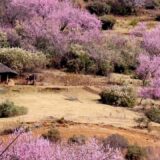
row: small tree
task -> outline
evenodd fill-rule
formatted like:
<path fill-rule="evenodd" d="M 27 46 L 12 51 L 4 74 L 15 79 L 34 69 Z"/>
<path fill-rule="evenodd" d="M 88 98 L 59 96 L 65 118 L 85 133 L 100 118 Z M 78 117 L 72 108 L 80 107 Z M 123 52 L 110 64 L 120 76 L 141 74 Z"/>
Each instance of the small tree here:
<path fill-rule="evenodd" d="M 158 55 L 156 56 L 160 55 L 160 25 L 156 27 L 145 33 L 143 37 L 143 48 L 151 55 Z"/>
<path fill-rule="evenodd" d="M 140 92 L 140 94 L 142 98 L 140 103 L 141 103 L 143 98 L 148 98 L 159 99 L 160 97 L 160 42 L 160 25 L 149 31 L 145 30 L 145 32 L 142 31 L 143 34 L 142 35 L 143 37 L 142 46 L 145 51 L 144 53 L 139 55 L 138 60 L 139 65 L 138 66 L 137 70 L 136 70 L 138 75 L 143 81 L 143 86 Z"/>
<path fill-rule="evenodd" d="M 143 81 L 143 85 L 145 85 L 147 80 L 151 80 L 153 78 L 158 78 L 160 75 L 160 56 L 151 56 L 147 54 L 140 54 L 137 60 L 138 60 L 139 65 L 138 66 L 136 72 L 138 75 Z"/>
<path fill-rule="evenodd" d="M 141 103 L 143 99 L 143 98 L 147 98 L 158 99 L 160 98 L 160 56 L 151 56 L 143 54 L 141 54 L 138 58 L 139 65 L 137 69 L 137 73 L 141 78 L 143 81 L 143 85 L 141 91 L 140 90 L 140 95 L 142 98 L 140 102 Z"/>

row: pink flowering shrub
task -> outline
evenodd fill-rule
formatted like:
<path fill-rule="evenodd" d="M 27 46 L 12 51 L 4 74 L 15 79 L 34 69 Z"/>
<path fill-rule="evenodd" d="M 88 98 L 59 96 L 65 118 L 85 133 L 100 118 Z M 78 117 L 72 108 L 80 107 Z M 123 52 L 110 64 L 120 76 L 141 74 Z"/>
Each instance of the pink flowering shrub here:
<path fill-rule="evenodd" d="M 146 32 L 147 31 L 147 27 L 145 23 L 138 23 L 138 25 L 132 30 L 131 31 L 131 35 L 133 35 L 137 37 L 143 37 L 143 36 Z"/>
<path fill-rule="evenodd" d="M 147 159 L 150 160 L 159 160 L 160 156 L 160 147 L 149 147 L 149 149 L 148 147 L 146 151 L 147 153 Z"/>
<path fill-rule="evenodd" d="M 137 36 L 138 37 L 142 37 L 142 47 L 145 51 L 149 53 L 149 55 L 160 55 L 160 25 L 159 25 L 154 28 L 149 30 L 146 25 L 145 23 L 140 23 L 131 31 L 131 35 Z"/>
<path fill-rule="evenodd" d="M 15 159 L 22 160 L 124 160 L 120 152 L 109 147 L 108 147 L 104 149 L 102 144 L 99 143 L 96 139 L 92 139 L 87 142 L 86 144 L 82 145 L 78 145 L 76 144 L 70 145 L 66 143 L 60 142 L 62 143 L 52 143 L 42 138 L 35 137 L 30 133 L 23 133 L 18 139 L 15 143 L 11 145 L 11 146 L 0 158 L 7 160 Z M 0 148 L 0 153 L 5 149 L 5 145 L 1 145 Z M 15 135 L 15 134 L 13 134 L 10 139 L 11 141 Z"/>
<path fill-rule="evenodd" d="M 137 36 L 141 35 L 143 39 L 142 40 L 142 47 L 144 50 L 144 52 L 138 56 L 138 66 L 136 72 L 139 77 L 143 80 L 143 87 L 140 92 L 140 96 L 144 98 L 148 98 L 159 99 L 160 97 L 160 26 L 158 26 L 150 30 L 147 30 L 147 26 L 146 28 L 145 24 L 141 24 L 141 26 L 137 26 L 132 32 L 133 35 L 137 35 Z M 146 85 L 147 83 L 147 87 Z"/>
<path fill-rule="evenodd" d="M 138 58 L 138 63 L 139 63 L 138 67 L 136 71 L 137 73 L 142 79 L 158 77 L 160 76 L 160 56 L 150 56 L 146 54 L 140 54 Z"/>
<path fill-rule="evenodd" d="M 91 15 L 86 11 L 76 7 L 68 0 L 26 0 L 12 0 L 7 6 L 7 8 L 4 17 L 5 20 L 1 24 L 2 29 L 6 30 L 10 38 L 11 42 L 13 42 L 15 36 L 18 41 L 20 38 L 20 47 L 27 49 L 38 49 L 46 52 L 50 52 L 55 53 L 53 52 L 63 53 L 71 43 L 86 43 L 97 39 L 100 35 L 101 22 L 93 15 Z"/>
<path fill-rule="evenodd" d="M 145 98 L 160 99 L 160 79 L 154 79 L 150 82 L 149 86 L 145 87 L 142 88 L 140 92 L 140 96 L 144 98 Z"/>
<path fill-rule="evenodd" d="M 141 54 L 138 58 L 139 65 L 137 69 L 137 74 L 142 78 L 143 82 L 143 86 L 140 92 L 140 96 L 144 98 L 146 98 L 159 99 L 160 97 L 160 56 L 150 56 L 145 54 Z M 147 86 L 145 86 L 147 81 Z"/>
<path fill-rule="evenodd" d="M 160 55 L 160 26 L 155 27 L 154 29 L 152 29 L 144 34 L 143 39 L 143 49 L 144 47 L 146 51 L 151 55 Z"/>

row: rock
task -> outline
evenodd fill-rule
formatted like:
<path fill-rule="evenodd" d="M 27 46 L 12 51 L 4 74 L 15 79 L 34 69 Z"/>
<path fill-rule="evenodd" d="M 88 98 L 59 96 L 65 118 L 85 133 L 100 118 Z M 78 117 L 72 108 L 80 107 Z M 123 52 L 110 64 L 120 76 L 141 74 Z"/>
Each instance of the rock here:
<path fill-rule="evenodd" d="M 11 86 L 15 86 L 15 83 L 13 79 L 9 79 L 8 84 L 6 85 Z"/>
<path fill-rule="evenodd" d="M 159 135 L 160 137 L 160 124 L 158 123 L 150 122 L 148 126 L 148 128 L 150 132 L 156 134 L 154 135 Z"/>
<path fill-rule="evenodd" d="M 156 127 L 160 128 L 160 124 L 159 123 L 151 122 L 149 124 L 150 127 Z"/>

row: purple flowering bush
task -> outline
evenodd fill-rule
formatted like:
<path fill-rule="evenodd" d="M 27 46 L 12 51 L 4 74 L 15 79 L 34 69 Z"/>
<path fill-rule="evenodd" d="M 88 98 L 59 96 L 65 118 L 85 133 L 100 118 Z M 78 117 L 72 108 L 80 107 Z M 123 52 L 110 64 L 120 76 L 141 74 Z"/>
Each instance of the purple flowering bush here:
<path fill-rule="evenodd" d="M 144 50 L 144 52 L 138 56 L 138 64 L 139 64 L 136 71 L 137 75 L 143 80 L 143 86 L 140 92 L 140 96 L 144 98 L 160 99 L 160 26 L 158 26 L 148 31 L 146 30 L 141 32 L 142 34 L 143 39 L 142 42 L 142 46 Z M 144 28 L 144 25 L 143 26 Z"/>
<path fill-rule="evenodd" d="M 101 40 L 103 36 L 101 30 L 101 22 L 95 15 L 91 15 L 88 11 L 75 5 L 71 0 L 26 0 L 2 0 L 6 2 L 4 7 L 3 5 L 3 14 L 0 14 L 0 47 L 22 48 L 22 49 L 33 52 L 41 51 L 42 53 L 46 54 L 49 61 L 49 66 L 59 68 L 64 68 L 68 71 L 74 71 L 91 73 L 100 72 L 96 71 L 97 65 L 93 65 L 88 67 L 87 65 L 92 63 L 92 54 L 91 57 L 84 46 L 88 46 L 91 44 L 98 44 Z M 79 45 L 85 48 L 85 54 L 80 53 L 77 57 L 72 59 L 65 65 L 61 62 L 64 57 L 69 59 L 71 48 L 75 45 Z M 2 39 L 5 43 L 5 38 L 7 42 L 7 46 L 1 43 Z M 97 54 L 99 55 L 99 51 Z M 0 62 L 4 63 L 3 61 Z"/>
<path fill-rule="evenodd" d="M 144 54 L 140 54 L 138 58 L 139 65 L 137 69 L 137 74 L 143 81 L 143 86 L 140 92 L 140 96 L 144 98 L 146 98 L 159 99 L 160 97 L 160 56 L 151 56 Z"/>
<path fill-rule="evenodd" d="M 54 51 L 59 53 L 63 53 L 71 43 L 86 43 L 92 41 L 100 36 L 100 32 L 101 24 L 99 20 L 95 16 L 90 14 L 86 11 L 77 7 L 69 0 L 45 0 L 47 1 L 41 0 L 12 0 L 7 3 L 7 6 L 2 17 L 2 21 L 0 24 L 1 28 L 6 32 L 11 43 L 11 47 L 16 46 L 21 47 L 28 50 L 28 49 L 32 50 L 36 49 L 41 50 L 48 53 L 54 53 Z"/>
<path fill-rule="evenodd" d="M 160 154 L 160 147 L 148 147 L 146 151 L 147 152 L 147 156 L 148 160 L 159 160 Z"/>
<path fill-rule="evenodd" d="M 138 25 L 133 28 L 135 29 L 131 30 L 131 35 L 138 37 L 143 37 L 143 36 L 146 32 L 147 31 L 147 27 L 145 23 L 141 22 L 142 23 L 138 23 Z"/>
<path fill-rule="evenodd" d="M 138 67 L 136 71 L 139 77 L 141 77 L 143 79 L 148 78 L 152 78 L 159 77 L 160 75 L 160 56 L 152 56 L 145 54 L 140 54 L 138 57 L 138 63 L 139 63 Z"/>
<path fill-rule="evenodd" d="M 160 79 L 154 79 L 150 82 L 149 86 L 145 87 L 142 88 L 140 92 L 140 96 L 144 98 L 145 98 L 160 99 Z"/>
<path fill-rule="evenodd" d="M 160 55 L 160 25 L 158 25 L 158 26 L 146 32 L 143 37 L 143 48 L 151 55 Z"/>
<path fill-rule="evenodd" d="M 160 55 L 160 25 L 157 25 L 155 28 L 149 29 L 148 28 L 146 24 L 146 23 L 142 22 L 144 23 L 140 23 L 132 30 L 131 31 L 131 35 L 137 36 L 138 37 L 142 37 L 142 47 L 148 54 L 152 56 L 153 55 Z"/>
<path fill-rule="evenodd" d="M 71 145 L 64 142 L 55 143 L 51 143 L 51 142 L 40 137 L 35 137 L 30 133 L 23 133 L 9 148 L 0 158 L 7 160 L 15 159 L 22 160 L 124 160 L 123 156 L 122 155 L 119 150 L 113 149 L 108 146 L 108 147 L 104 149 L 102 144 L 100 143 L 95 139 L 90 139 L 86 144 L 82 145 L 73 144 Z M 5 149 L 5 145 L 1 144 L 0 149 L 0 154 Z M 11 135 L 10 140 L 11 141 L 15 138 L 16 134 L 14 133 L 15 134 Z"/>

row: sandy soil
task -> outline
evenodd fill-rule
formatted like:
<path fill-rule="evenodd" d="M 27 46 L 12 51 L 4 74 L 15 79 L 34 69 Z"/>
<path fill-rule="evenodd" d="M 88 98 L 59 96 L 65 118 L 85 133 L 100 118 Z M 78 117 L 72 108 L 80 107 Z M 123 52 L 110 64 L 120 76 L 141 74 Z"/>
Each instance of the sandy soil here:
<path fill-rule="evenodd" d="M 64 117 L 67 120 L 84 123 L 103 124 L 107 124 L 126 128 L 135 126 L 136 124 L 134 120 L 135 119 L 141 116 L 141 114 L 136 112 L 131 111 L 125 108 L 115 107 L 101 104 L 97 101 L 99 100 L 99 95 L 91 92 L 87 90 L 80 87 L 65 87 L 60 89 L 47 88 L 48 91 L 41 89 L 41 91 L 36 90 L 31 92 L 29 91 L 17 92 L 19 91 L 10 92 L 6 94 L 0 94 L 0 102 L 4 101 L 4 100 L 8 99 L 14 102 L 18 105 L 28 107 L 28 113 L 27 115 L 11 118 L 6 118 L 0 119 L 0 125 L 2 125 L 6 122 L 15 121 L 20 120 L 18 121 L 32 122 L 41 120 L 47 117 L 52 116 L 58 118 Z"/>

